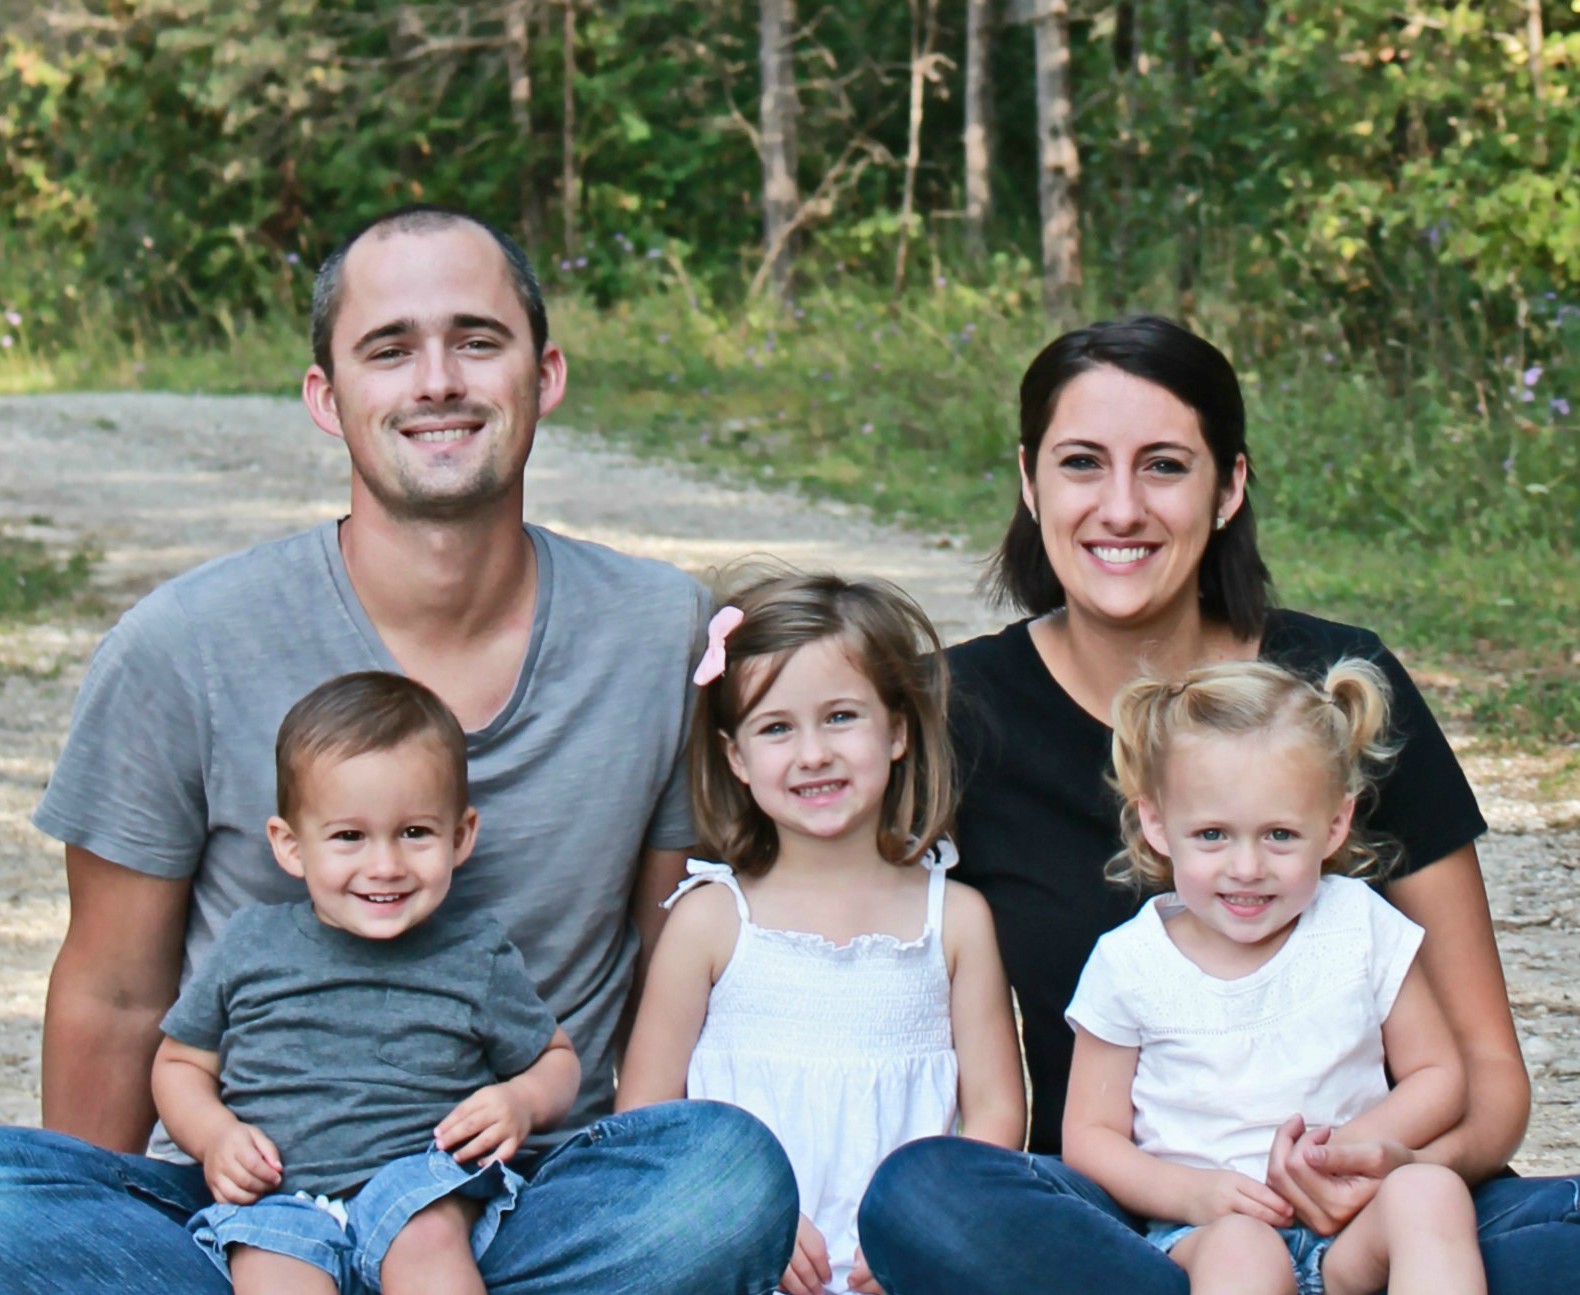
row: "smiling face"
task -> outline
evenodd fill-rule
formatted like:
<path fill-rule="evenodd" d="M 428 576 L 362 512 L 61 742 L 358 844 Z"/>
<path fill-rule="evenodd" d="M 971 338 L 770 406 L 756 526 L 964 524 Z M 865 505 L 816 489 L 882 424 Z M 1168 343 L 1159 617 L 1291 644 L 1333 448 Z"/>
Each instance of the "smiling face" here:
<path fill-rule="evenodd" d="M 1195 412 L 1163 387 L 1104 365 L 1080 374 L 1064 387 L 1032 464 L 1021 458 L 1023 497 L 1039 523 L 1044 549 L 1064 592 L 1069 615 L 1126 628 L 1143 628 L 1193 613 L 1197 605 L 1200 564 L 1217 517 L 1231 518 L 1244 499 L 1245 457 L 1238 457 L 1229 481 L 1221 481 Z"/>
<path fill-rule="evenodd" d="M 487 231 L 464 221 L 421 232 L 370 232 L 351 246 L 342 268 L 341 298 L 331 341 L 335 378 L 315 364 L 304 379 L 304 398 L 317 425 L 346 441 L 353 465 L 353 512 L 362 500 L 395 516 L 442 520 L 468 517 L 493 501 L 510 500 L 519 519 L 521 479 L 538 421 L 564 395 L 564 356 L 550 343 L 538 359 L 530 326 L 502 253 Z"/>
<path fill-rule="evenodd" d="M 905 723 L 887 709 L 867 675 L 854 663 L 844 642 L 829 636 L 795 650 L 776 678 L 726 741 L 726 753 L 732 772 L 748 788 L 756 804 L 778 829 L 780 854 L 799 843 L 871 841 L 876 849 L 877 831 L 893 762 L 906 753 Z M 764 660 L 745 662 L 744 670 L 765 669 Z M 754 684 L 749 673 L 743 683 L 749 696 Z"/>
<path fill-rule="evenodd" d="M 1324 861 L 1347 839 L 1355 801 L 1334 789 L 1329 772 L 1307 743 L 1267 732 L 1233 736 L 1180 737 L 1169 750 L 1158 800 L 1141 799 L 1138 812 L 1147 842 L 1170 862 L 1175 890 L 1187 911 L 1169 924 L 1177 944 L 1215 973 L 1245 974 L 1277 951 L 1316 892 Z"/>
<path fill-rule="evenodd" d="M 453 870 L 468 857 L 475 839 L 477 815 L 473 808 L 460 809 L 449 763 L 434 741 L 415 737 L 390 748 L 342 758 L 331 753 L 315 757 L 301 775 L 302 796 L 290 822 L 277 816 L 269 819 L 268 832 L 277 862 L 287 872 L 304 880 L 316 914 L 325 924 L 370 939 L 390 939 L 412 929 L 434 912 L 449 891 Z"/>

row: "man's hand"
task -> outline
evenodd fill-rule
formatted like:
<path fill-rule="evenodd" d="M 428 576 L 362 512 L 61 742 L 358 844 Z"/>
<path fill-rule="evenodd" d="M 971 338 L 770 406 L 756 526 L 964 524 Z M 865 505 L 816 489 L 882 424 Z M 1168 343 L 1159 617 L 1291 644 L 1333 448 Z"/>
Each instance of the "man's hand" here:
<path fill-rule="evenodd" d="M 1197 1225 L 1205 1225 L 1229 1214 L 1242 1214 L 1276 1227 L 1288 1227 L 1293 1220 L 1294 1211 L 1290 1203 L 1271 1187 L 1243 1174 L 1227 1170 L 1201 1170 L 1196 1199 L 1192 1207 L 1181 1221 Z"/>
<path fill-rule="evenodd" d="M 791 1262 L 781 1281 L 779 1289 L 789 1295 L 821 1295 L 832 1274 L 825 1239 L 806 1214 L 801 1214 L 798 1221 L 794 1251 Z"/>
<path fill-rule="evenodd" d="M 435 1129 L 435 1140 L 440 1149 L 450 1153 L 459 1162 L 467 1162 L 486 1156 L 482 1163 L 507 1162 L 516 1154 L 533 1128 L 530 1110 L 508 1083 L 499 1083 L 480 1089 L 455 1107 Z"/>
<path fill-rule="evenodd" d="M 216 1138 L 203 1159 L 205 1181 L 217 1202 L 239 1205 L 248 1205 L 278 1189 L 283 1181 L 283 1168 L 279 1153 L 272 1141 L 257 1127 L 234 1121 L 231 1127 Z"/>
<path fill-rule="evenodd" d="M 1283 1123 L 1275 1136 L 1269 1159 L 1267 1184 L 1294 1206 L 1296 1218 L 1321 1236 L 1335 1235 L 1374 1197 L 1387 1173 L 1416 1159 L 1412 1150 L 1396 1142 L 1370 1141 L 1336 1145 L 1330 1143 L 1332 1129 L 1321 1127 L 1308 1129 L 1298 1114 Z"/>

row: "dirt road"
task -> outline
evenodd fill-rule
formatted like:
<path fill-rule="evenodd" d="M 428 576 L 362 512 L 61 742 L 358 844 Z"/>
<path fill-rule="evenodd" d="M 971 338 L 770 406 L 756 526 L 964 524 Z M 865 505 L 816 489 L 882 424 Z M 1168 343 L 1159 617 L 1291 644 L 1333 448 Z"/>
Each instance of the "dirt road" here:
<path fill-rule="evenodd" d="M 38 1044 L 47 973 L 68 916 L 59 848 L 27 823 L 65 732 L 73 696 L 93 644 L 118 614 L 152 585 L 211 556 L 301 528 L 344 511 L 347 472 L 342 447 L 313 428 L 295 401 L 135 395 L 0 398 L 0 526 L 67 546 L 88 540 L 104 554 L 96 578 L 104 614 L 0 631 L 0 1121 L 31 1124 L 38 1121 Z M 904 585 L 928 608 L 947 642 L 994 628 L 1001 618 L 972 597 L 977 559 L 924 537 L 876 526 L 857 511 L 702 480 L 627 456 L 567 430 L 543 429 L 529 470 L 528 513 L 537 522 L 622 549 L 663 558 L 699 574 L 748 552 L 771 553 L 799 565 L 883 575 Z M 1494 831 L 1482 842 L 1484 865 L 1515 1009 L 1538 1094 L 1531 1134 L 1517 1164 L 1528 1173 L 1580 1168 L 1580 995 L 1573 970 L 1580 962 L 1580 805 L 1533 801 L 1508 763 L 1471 757 L 1466 761 Z"/>

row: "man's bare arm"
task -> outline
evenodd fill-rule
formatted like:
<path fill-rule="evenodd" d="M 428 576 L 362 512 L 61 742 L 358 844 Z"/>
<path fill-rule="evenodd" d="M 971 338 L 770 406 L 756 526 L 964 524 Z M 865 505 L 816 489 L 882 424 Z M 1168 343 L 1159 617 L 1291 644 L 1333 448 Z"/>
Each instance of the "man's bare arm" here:
<path fill-rule="evenodd" d="M 159 1023 L 178 992 L 191 881 L 151 877 L 110 862 L 84 849 L 67 845 L 65 854 L 70 903 L 69 927 L 51 973 L 45 1011 L 43 1043 L 43 1125 L 114 1150 L 142 1152 L 155 1117 L 150 1081 L 153 1058 L 161 1039 Z"/>

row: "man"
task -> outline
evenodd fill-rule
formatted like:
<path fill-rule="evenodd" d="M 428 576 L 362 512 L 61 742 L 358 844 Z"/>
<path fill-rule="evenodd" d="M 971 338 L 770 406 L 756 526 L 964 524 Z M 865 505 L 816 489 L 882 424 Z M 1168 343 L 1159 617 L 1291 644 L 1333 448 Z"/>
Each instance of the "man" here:
<path fill-rule="evenodd" d="M 373 221 L 328 258 L 314 287 L 312 364 L 302 394 L 318 427 L 345 441 L 352 465 L 351 512 L 339 522 L 218 560 L 163 586 L 130 611 L 99 648 L 82 687 L 68 740 L 34 822 L 65 843 L 72 918 L 51 978 L 44 1021 L 44 1121 L 47 1131 L 0 1130 L 0 1267 L 10 1291 L 223 1291 L 227 1286 L 181 1227 L 208 1200 L 199 1168 L 138 1155 L 154 1121 L 148 1079 L 161 1016 L 226 919 L 242 905 L 301 897 L 268 856 L 273 736 L 287 708 L 322 680 L 354 669 L 400 670 L 437 691 L 467 729 L 471 788 L 482 817 L 477 848 L 450 902 L 486 906 L 506 926 L 581 1058 L 585 1083 L 556 1146 L 544 1139 L 524 1169 L 531 1184 L 481 1265 L 491 1292 L 755 1292 L 773 1289 L 787 1261 L 797 1213 L 790 1171 L 768 1133 L 735 1110 L 691 1102 L 610 1118 L 617 1024 L 691 840 L 682 763 L 688 671 L 708 608 L 700 587 L 676 571 L 522 525 L 524 470 L 538 420 L 564 396 L 566 359 L 551 341 L 531 266 L 505 235 L 457 211 L 410 207 Z"/>

